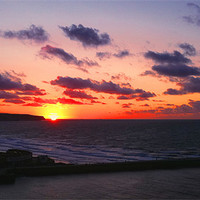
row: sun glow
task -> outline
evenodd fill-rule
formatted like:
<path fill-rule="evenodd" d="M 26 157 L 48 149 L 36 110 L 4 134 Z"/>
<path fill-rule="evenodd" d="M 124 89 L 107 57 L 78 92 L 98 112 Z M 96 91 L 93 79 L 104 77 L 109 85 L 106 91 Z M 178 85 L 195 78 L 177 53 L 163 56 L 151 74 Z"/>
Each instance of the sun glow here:
<path fill-rule="evenodd" d="M 58 119 L 58 115 L 55 113 L 51 113 L 51 115 L 49 116 L 52 121 L 54 121 Z"/>
<path fill-rule="evenodd" d="M 59 104 L 55 104 L 57 105 L 46 105 L 44 109 L 45 109 L 43 115 L 46 119 L 52 119 L 50 120 L 54 121 L 58 119 L 64 119 L 68 118 L 68 109 Z"/>

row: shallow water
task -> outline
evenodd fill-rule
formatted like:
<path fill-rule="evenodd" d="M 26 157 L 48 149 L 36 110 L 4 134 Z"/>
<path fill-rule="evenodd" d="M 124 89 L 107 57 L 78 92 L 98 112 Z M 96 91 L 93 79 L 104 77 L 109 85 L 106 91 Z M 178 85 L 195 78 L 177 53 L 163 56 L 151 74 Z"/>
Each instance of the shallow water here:
<path fill-rule="evenodd" d="M 199 187 L 200 183 L 200 169 L 183 169 L 179 170 L 162 170 L 154 171 L 132 172 L 110 173 L 76 175 L 44 177 L 25 177 L 17 178 L 15 185 L 0 185 L 0 199 L 11 199 L 15 200 L 22 199 L 91 199 L 200 199 L 200 193 Z"/>

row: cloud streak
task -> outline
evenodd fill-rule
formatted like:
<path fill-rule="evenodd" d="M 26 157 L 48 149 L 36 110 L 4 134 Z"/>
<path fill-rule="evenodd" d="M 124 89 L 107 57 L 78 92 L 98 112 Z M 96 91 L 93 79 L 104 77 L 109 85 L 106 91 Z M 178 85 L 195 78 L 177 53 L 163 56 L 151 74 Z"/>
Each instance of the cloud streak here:
<path fill-rule="evenodd" d="M 88 72 L 86 68 L 86 67 L 99 66 L 97 62 L 89 60 L 90 59 L 83 59 L 79 60 L 72 54 L 67 52 L 60 48 L 53 47 L 49 45 L 45 45 L 47 46 L 41 48 L 40 52 L 40 56 L 43 58 L 53 59 L 51 58 L 56 57 L 63 61 L 63 62 L 67 64 L 71 64 L 76 66 L 79 68 L 76 68 L 85 72 Z"/>

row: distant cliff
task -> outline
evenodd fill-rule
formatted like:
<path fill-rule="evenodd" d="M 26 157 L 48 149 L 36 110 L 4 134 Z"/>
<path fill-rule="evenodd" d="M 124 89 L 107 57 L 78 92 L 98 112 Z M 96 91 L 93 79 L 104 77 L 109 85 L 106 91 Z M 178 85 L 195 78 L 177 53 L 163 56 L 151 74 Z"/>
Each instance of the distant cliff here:
<path fill-rule="evenodd" d="M 37 116 L 25 114 L 12 114 L 0 113 L 0 121 L 27 121 L 31 120 L 29 121 L 36 120 L 45 120 L 45 118 L 41 116 Z"/>

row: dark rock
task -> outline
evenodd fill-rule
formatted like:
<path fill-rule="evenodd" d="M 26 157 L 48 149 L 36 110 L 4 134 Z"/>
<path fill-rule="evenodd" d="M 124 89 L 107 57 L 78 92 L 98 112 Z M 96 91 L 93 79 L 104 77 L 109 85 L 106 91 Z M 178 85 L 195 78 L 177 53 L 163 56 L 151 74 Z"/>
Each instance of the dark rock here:
<path fill-rule="evenodd" d="M 32 152 L 24 150 L 12 149 L 11 149 L 6 152 L 6 161 L 8 165 L 17 166 L 27 165 L 27 164 L 31 163 L 32 159 Z"/>
<path fill-rule="evenodd" d="M 36 158 L 37 160 L 37 164 L 40 165 L 51 165 L 55 163 L 55 161 L 47 156 L 48 155 L 41 155 Z"/>

